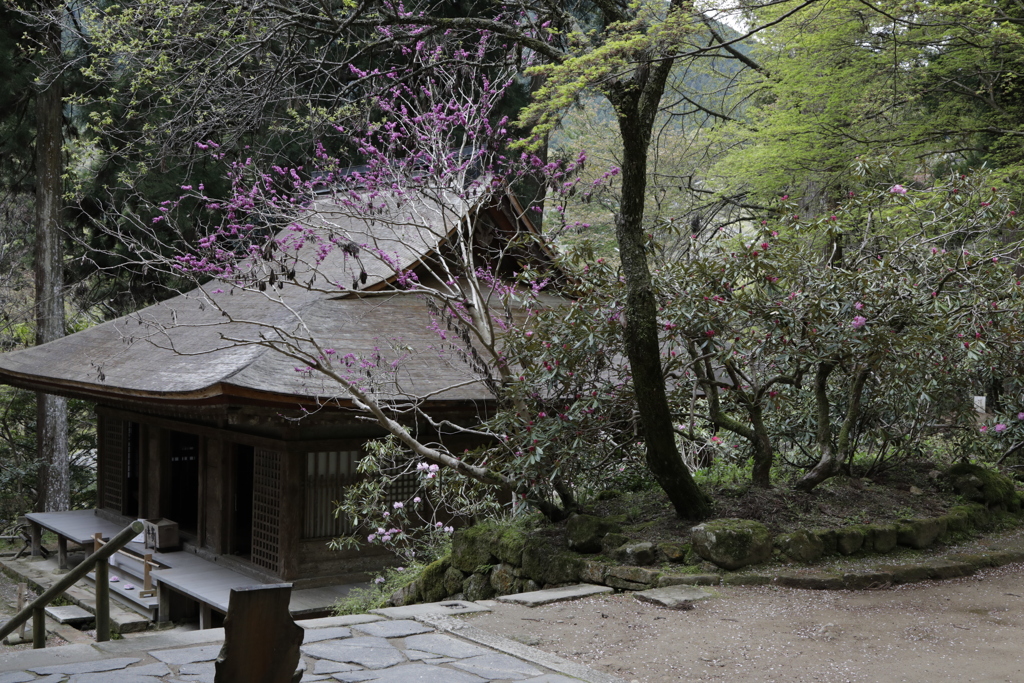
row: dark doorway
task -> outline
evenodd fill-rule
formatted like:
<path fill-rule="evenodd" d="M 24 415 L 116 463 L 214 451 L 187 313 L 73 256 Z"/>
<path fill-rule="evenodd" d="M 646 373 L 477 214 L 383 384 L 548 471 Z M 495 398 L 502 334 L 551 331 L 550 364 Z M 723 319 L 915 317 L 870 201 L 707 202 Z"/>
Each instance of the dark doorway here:
<path fill-rule="evenodd" d="M 167 518 L 178 523 L 179 530 L 196 534 L 198 525 L 199 481 L 199 439 L 198 435 L 170 431 L 170 477 L 169 505 Z"/>
<path fill-rule="evenodd" d="M 139 472 L 140 460 L 140 424 L 135 422 L 127 422 L 127 452 L 125 472 L 125 483 L 122 514 L 131 517 L 137 517 L 139 509 L 140 476 Z"/>
<path fill-rule="evenodd" d="M 233 553 L 247 558 L 251 556 L 253 498 L 254 448 L 250 446 L 236 445 L 235 450 L 235 475 L 233 517 Z"/>

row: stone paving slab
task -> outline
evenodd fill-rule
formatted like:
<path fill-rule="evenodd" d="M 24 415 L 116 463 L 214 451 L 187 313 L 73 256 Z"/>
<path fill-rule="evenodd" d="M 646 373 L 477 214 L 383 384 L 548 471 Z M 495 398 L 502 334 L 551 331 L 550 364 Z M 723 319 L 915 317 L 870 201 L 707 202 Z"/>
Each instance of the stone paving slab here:
<path fill-rule="evenodd" d="M 352 636 L 351 628 L 339 626 L 305 631 L 303 640 L 303 644 L 307 644 L 321 641 L 348 638 Z"/>
<path fill-rule="evenodd" d="M 388 638 L 403 637 L 431 632 L 434 629 L 413 620 L 395 620 L 393 621 L 384 621 L 356 626 L 355 630 L 359 631 L 368 635 Z"/>
<path fill-rule="evenodd" d="M 424 603 L 398 607 L 393 607 L 371 610 L 371 613 L 392 619 L 399 620 L 411 619 L 416 620 L 427 617 L 468 614 L 491 611 L 486 607 L 472 602 L 461 600 L 449 600 L 433 603 Z"/>
<path fill-rule="evenodd" d="M 640 601 L 671 609 L 689 610 L 693 608 L 694 603 L 712 598 L 716 595 L 711 591 L 694 586 L 680 585 L 675 585 L 633 593 L 634 598 Z"/>
<path fill-rule="evenodd" d="M 75 605 L 61 606 L 48 605 L 45 609 L 46 615 L 58 623 L 76 625 L 83 624 L 94 621 L 95 618 L 93 614 Z"/>
<path fill-rule="evenodd" d="M 140 661 L 142 657 L 131 657 L 127 658 L 117 658 L 86 662 L 66 663 L 47 666 L 30 667 L 28 670 L 40 675 L 55 674 L 76 674 L 113 671 L 125 668 Z"/>
<path fill-rule="evenodd" d="M 615 592 L 612 587 L 589 584 L 579 584 L 575 585 L 503 596 L 497 597 L 499 601 L 524 605 L 530 607 L 535 607 L 563 601 L 578 599 L 595 595 Z"/>

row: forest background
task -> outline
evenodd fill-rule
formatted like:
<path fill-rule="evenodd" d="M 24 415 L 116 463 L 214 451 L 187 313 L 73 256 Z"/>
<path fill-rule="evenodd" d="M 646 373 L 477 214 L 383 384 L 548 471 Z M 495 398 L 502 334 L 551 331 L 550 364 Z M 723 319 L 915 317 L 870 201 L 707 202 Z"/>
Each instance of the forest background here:
<path fill-rule="evenodd" d="M 378 483 L 422 465 L 423 484 L 460 514 L 497 514 L 500 489 L 523 494 L 550 519 L 563 518 L 612 482 L 657 484 L 682 518 L 700 519 L 713 512 L 693 473 L 732 467 L 757 487 L 790 486 L 809 491 L 836 474 L 877 472 L 914 459 L 970 459 L 1004 467 L 1018 467 L 1023 440 L 1019 192 L 1022 157 L 1021 12 L 1014 3 L 817 0 L 711 5 L 671 2 L 252 3 L 143 1 L 87 4 L 4 2 L 0 55 L 7 77 L 0 92 L 4 350 L 42 342 L 139 308 L 215 277 L 210 270 L 176 268 L 182 256 L 208 258 L 210 242 L 269 173 L 295 180 L 270 184 L 284 196 L 301 200 L 330 169 L 361 165 L 381 171 L 372 182 L 421 191 L 412 164 L 434 163 L 452 178 L 464 176 L 468 161 L 449 150 L 468 147 L 471 162 L 501 171 L 559 247 L 569 309 L 536 310 L 486 362 L 501 378 L 493 418 L 472 428 L 497 444 L 471 453 L 449 453 L 442 444 L 413 444 L 390 406 L 370 402 L 392 434 L 363 460 Z M 30 508 L 54 510 L 90 504 L 88 460 L 95 447 L 88 406 L 4 388 L 0 472 L 6 520 Z M 221 263 L 239 264 L 268 227 L 289 225 L 295 211 L 263 195 L 241 218 L 253 231 Z M 369 484 L 350 498 L 349 513 L 376 527 L 380 488 Z M 483 347 L 488 340 L 447 294 L 439 299 Z M 388 137 L 399 101 L 422 127 Z M 353 387 L 313 355 L 309 365 L 348 393 Z M 988 396 L 984 424 L 975 413 L 975 395 Z M 526 292 L 546 274 L 524 273 Z"/>

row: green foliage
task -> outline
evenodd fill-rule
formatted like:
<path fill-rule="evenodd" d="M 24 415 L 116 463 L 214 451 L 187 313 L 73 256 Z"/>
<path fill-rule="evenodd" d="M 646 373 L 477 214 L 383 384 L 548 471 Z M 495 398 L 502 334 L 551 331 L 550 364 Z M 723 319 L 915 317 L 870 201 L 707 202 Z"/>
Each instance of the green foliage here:
<path fill-rule="evenodd" d="M 334 605 L 334 614 L 338 616 L 360 614 L 364 614 L 373 609 L 377 609 L 389 606 L 389 600 L 395 592 L 408 586 L 418 579 L 423 571 L 429 565 L 419 563 L 406 567 L 394 567 L 386 570 L 374 579 L 371 586 L 366 588 L 357 587 L 352 589 Z"/>

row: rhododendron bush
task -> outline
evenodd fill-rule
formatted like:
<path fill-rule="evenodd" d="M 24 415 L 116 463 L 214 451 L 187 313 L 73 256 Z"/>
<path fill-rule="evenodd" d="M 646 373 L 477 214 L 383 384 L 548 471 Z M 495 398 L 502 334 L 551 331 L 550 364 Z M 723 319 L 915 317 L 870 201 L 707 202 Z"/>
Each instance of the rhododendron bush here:
<path fill-rule="evenodd" d="M 796 198 L 783 197 L 772 211 L 735 233 L 719 232 L 709 239 L 694 235 L 686 254 L 655 272 L 661 327 L 661 350 L 679 439 L 707 452 L 728 453 L 740 463 L 752 459 L 752 483 L 768 487 L 772 466 L 781 458 L 805 472 L 796 485 L 805 491 L 850 466 L 856 454 L 867 455 L 875 471 L 924 453 L 923 443 L 940 435 L 964 458 L 984 454 L 983 435 L 1020 449 L 1024 424 L 1020 394 L 1022 327 L 1021 245 L 1016 211 L 1007 191 L 991 187 L 985 177 L 957 177 L 928 188 L 887 187 L 846 197 L 827 216 L 799 217 Z M 591 480 L 598 481 L 602 467 L 634 454 L 636 423 L 629 400 L 629 369 L 615 351 L 621 347 L 623 283 L 609 266 L 591 259 L 576 276 L 584 294 L 567 312 L 543 312 L 534 323 L 534 336 L 517 336 L 512 357 L 526 370 L 511 387 L 520 387 L 520 399 L 530 404 L 528 429 L 518 432 L 516 454 L 526 462 L 551 448 L 564 455 L 555 462 L 566 471 L 592 469 Z M 987 391 L 995 377 L 1004 386 L 1003 413 L 981 432 L 972 396 Z M 506 414 L 509 424 L 521 415 Z"/>

